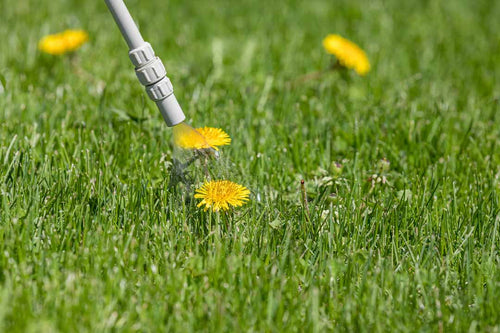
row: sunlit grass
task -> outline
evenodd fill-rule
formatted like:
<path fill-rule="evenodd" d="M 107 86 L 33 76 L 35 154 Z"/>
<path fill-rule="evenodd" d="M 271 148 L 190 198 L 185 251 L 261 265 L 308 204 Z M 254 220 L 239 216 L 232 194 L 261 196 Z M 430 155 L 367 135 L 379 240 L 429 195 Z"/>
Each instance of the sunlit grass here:
<path fill-rule="evenodd" d="M 213 125 L 230 135 L 232 144 L 219 148 L 220 156 L 202 156 L 180 172 L 178 167 L 192 156 L 174 147 L 173 133 L 137 81 L 124 43 L 103 1 L 59 1 L 43 2 L 6 0 L 0 9 L 0 332 L 53 331 L 318 331 L 499 331 L 498 301 L 500 297 L 499 214 L 499 55 L 500 3 L 489 1 L 414 2 L 388 1 L 214 1 L 126 1 L 142 32 L 164 62 L 188 122 L 196 128 Z M 297 81 L 301 76 L 330 67 L 332 59 L 323 49 L 322 38 L 337 33 L 363 46 L 372 68 L 364 78 L 349 70 L 328 71 L 319 78 Z M 228 179 L 249 188 L 249 202 L 235 210 L 215 212 L 198 209 L 194 191 L 207 180 Z M 52 57 L 37 50 L 37 43 L 44 35 L 72 28 L 84 28 L 90 40 L 71 56 Z"/>

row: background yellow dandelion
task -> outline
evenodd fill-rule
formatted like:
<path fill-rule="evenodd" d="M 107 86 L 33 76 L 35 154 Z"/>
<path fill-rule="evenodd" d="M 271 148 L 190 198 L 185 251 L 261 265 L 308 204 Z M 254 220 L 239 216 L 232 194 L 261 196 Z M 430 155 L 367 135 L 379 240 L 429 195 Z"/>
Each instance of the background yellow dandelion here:
<path fill-rule="evenodd" d="M 334 55 L 343 66 L 354 69 L 359 75 L 366 75 L 370 70 L 370 64 L 365 52 L 354 43 L 344 38 L 339 35 L 333 34 L 329 34 L 323 41 L 323 45 L 326 51 L 331 54 Z"/>
<path fill-rule="evenodd" d="M 81 47 L 84 43 L 88 41 L 88 34 L 83 30 L 66 30 L 64 32 L 45 36 L 39 41 L 38 48 L 43 52 L 49 54 L 55 55 L 59 55 L 74 51 Z"/>

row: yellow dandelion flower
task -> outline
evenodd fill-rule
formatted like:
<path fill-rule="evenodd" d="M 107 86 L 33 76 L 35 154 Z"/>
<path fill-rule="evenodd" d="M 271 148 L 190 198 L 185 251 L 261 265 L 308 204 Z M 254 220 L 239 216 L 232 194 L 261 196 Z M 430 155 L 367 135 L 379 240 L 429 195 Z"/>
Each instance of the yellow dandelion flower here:
<path fill-rule="evenodd" d="M 63 39 L 56 35 L 48 35 L 41 39 L 38 45 L 38 47 L 42 52 L 54 55 L 58 55 L 63 54 L 66 52 L 66 46 Z"/>
<path fill-rule="evenodd" d="M 74 51 L 81 47 L 88 39 L 88 33 L 82 30 L 67 30 L 60 33 L 45 36 L 39 41 L 38 47 L 42 52 L 47 53 L 53 55 L 59 55 Z"/>
<path fill-rule="evenodd" d="M 67 30 L 63 32 L 63 36 L 67 46 L 67 52 L 75 51 L 88 41 L 88 35 L 86 31 L 82 30 Z"/>
<path fill-rule="evenodd" d="M 323 46 L 327 52 L 334 55 L 342 65 L 348 68 L 353 68 L 359 75 L 363 75 L 367 74 L 370 70 L 370 64 L 365 52 L 354 43 L 344 38 L 339 35 L 333 34 L 329 34 L 323 41 Z"/>
<path fill-rule="evenodd" d="M 218 146 L 229 145 L 231 141 L 231 139 L 228 134 L 221 129 L 217 128 L 209 127 L 198 128 L 195 130 L 186 130 L 176 126 L 173 131 L 177 130 L 177 133 L 174 133 L 175 144 L 179 147 L 187 149 L 202 149 L 213 148 L 218 151 Z"/>
<path fill-rule="evenodd" d="M 208 127 L 204 127 L 202 128 L 198 128 L 196 129 L 205 139 L 209 145 L 215 149 L 217 149 L 217 146 L 229 145 L 231 143 L 231 139 L 227 133 L 222 130 L 218 128 Z"/>
<path fill-rule="evenodd" d="M 213 211 L 228 210 L 230 205 L 234 207 L 239 207 L 249 200 L 248 197 L 250 192 L 246 187 L 227 180 L 218 180 L 214 181 L 206 182 L 202 187 L 196 190 L 194 197 L 203 200 L 196 206 L 199 207 L 205 205 L 205 211 L 211 208 Z"/>

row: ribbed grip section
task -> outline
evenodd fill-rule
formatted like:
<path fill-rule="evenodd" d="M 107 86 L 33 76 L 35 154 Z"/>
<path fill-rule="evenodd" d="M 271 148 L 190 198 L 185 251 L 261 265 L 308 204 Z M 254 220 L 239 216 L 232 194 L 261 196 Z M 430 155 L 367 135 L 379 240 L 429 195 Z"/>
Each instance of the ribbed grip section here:
<path fill-rule="evenodd" d="M 149 43 L 145 42 L 144 44 L 137 48 L 130 51 L 129 52 L 129 57 L 135 67 L 141 67 L 155 58 L 155 54 L 154 51 Z"/>
<path fill-rule="evenodd" d="M 136 75 L 142 85 L 144 85 L 148 96 L 155 102 L 168 126 L 174 126 L 185 120 L 185 116 L 173 92 L 173 87 L 168 77 L 166 77 L 166 70 L 161 60 L 155 56 L 154 51 L 149 43 L 145 42 L 134 49 L 129 51 L 129 56 L 132 62 L 135 66 Z"/>
<path fill-rule="evenodd" d="M 170 81 L 167 77 L 165 77 L 159 82 L 153 85 L 149 86 L 146 87 L 146 91 L 148 95 L 152 100 L 157 101 L 163 99 L 167 97 L 173 93 L 173 87 Z"/>
<path fill-rule="evenodd" d="M 137 77 L 141 83 L 146 86 L 153 84 L 159 81 L 166 76 L 166 71 L 164 66 L 161 60 L 157 56 L 151 62 L 147 63 L 141 67 L 135 69 Z"/>

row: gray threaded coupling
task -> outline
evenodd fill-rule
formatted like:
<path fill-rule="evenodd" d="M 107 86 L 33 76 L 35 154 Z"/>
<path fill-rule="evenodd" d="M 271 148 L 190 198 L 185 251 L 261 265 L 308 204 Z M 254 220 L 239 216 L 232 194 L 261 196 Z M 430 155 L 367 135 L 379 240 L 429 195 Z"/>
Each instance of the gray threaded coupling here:
<path fill-rule="evenodd" d="M 145 89 L 148 95 L 157 105 L 164 119 L 168 126 L 173 126 L 185 120 L 184 114 L 173 93 L 173 87 L 169 79 L 166 75 L 166 70 L 160 58 L 155 55 L 154 51 L 149 43 L 145 42 L 136 48 L 129 51 L 129 57 L 134 65 L 136 74 L 141 84 L 145 86 Z"/>
<path fill-rule="evenodd" d="M 148 95 L 157 105 L 164 119 L 168 126 L 173 126 L 178 124 L 185 120 L 185 116 L 173 93 L 173 87 L 166 75 L 166 71 L 164 66 L 160 59 L 156 56 L 154 51 L 150 44 L 144 41 L 123 0 L 105 0 L 105 2 L 130 49 L 129 53 L 129 57 L 135 67 L 136 74 L 139 80 L 145 87 Z"/>
<path fill-rule="evenodd" d="M 144 42 L 143 44 L 136 48 L 129 51 L 129 57 L 135 67 L 140 67 L 152 60 L 155 56 L 154 50 L 153 50 L 151 45 L 148 42 Z"/>
<path fill-rule="evenodd" d="M 146 86 L 151 85 L 157 82 L 166 77 L 166 71 L 164 66 L 161 60 L 157 56 L 153 60 L 140 67 L 136 67 L 135 70 L 137 77 L 141 83 Z"/>

